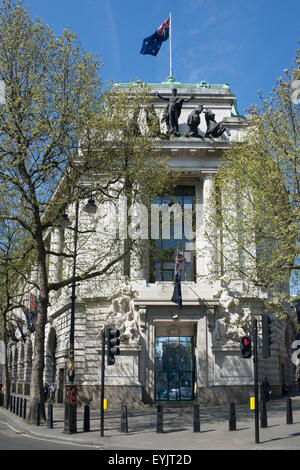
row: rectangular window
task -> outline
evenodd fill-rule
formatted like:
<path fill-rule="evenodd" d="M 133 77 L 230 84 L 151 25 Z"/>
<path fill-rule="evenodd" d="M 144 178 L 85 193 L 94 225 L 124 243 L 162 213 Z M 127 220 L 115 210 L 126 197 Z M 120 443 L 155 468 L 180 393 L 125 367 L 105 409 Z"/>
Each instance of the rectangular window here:
<path fill-rule="evenodd" d="M 187 226 L 184 226 L 185 222 L 184 212 L 189 210 L 192 215 L 191 219 L 193 227 L 189 227 L 190 229 L 195 228 L 195 186 L 178 186 L 170 196 L 162 196 L 153 201 L 153 205 L 157 206 L 162 212 L 170 212 L 170 225 L 166 228 L 163 224 L 163 215 L 160 211 L 159 218 L 159 231 L 158 238 L 152 241 L 152 247 L 150 259 L 150 282 L 165 281 L 173 281 L 177 254 L 179 255 L 181 276 L 182 281 L 195 281 L 196 276 L 195 265 L 196 267 L 195 256 L 195 252 L 191 247 L 191 240 L 185 236 L 188 234 Z M 176 206 L 178 209 L 179 216 L 173 215 L 176 210 Z"/>

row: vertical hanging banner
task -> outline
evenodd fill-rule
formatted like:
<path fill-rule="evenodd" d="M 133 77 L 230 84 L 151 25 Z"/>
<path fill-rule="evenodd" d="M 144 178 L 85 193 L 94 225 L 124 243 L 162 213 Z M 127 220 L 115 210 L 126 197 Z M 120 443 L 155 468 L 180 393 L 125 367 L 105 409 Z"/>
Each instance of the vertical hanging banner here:
<path fill-rule="evenodd" d="M 34 333 L 35 329 L 34 324 L 33 317 L 30 310 L 26 307 L 23 307 L 23 312 L 26 318 L 27 322 L 27 328 L 30 333 Z"/>
<path fill-rule="evenodd" d="M 23 331 L 23 327 L 25 323 L 25 321 L 21 318 L 16 315 L 14 315 L 14 320 L 16 323 L 17 327 L 19 330 L 22 338 L 25 344 L 26 341 L 26 338 Z"/>
<path fill-rule="evenodd" d="M 36 332 L 35 331 L 36 322 L 37 314 L 37 298 L 38 297 L 31 293 L 30 297 L 29 306 L 29 310 L 27 307 L 23 307 L 23 311 L 25 315 L 27 322 L 27 329 L 32 333 Z"/>

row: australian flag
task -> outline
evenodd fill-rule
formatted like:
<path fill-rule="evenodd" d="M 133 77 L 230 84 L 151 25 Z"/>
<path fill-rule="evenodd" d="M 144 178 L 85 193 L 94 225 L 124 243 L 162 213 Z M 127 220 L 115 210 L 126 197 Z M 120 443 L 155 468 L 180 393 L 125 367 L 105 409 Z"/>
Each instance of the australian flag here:
<path fill-rule="evenodd" d="M 179 254 L 176 259 L 175 274 L 175 279 L 173 295 L 172 296 L 171 301 L 177 304 L 178 304 L 180 310 L 182 310 L 182 301 L 181 282 L 180 263 L 179 258 Z"/>
<path fill-rule="evenodd" d="M 159 27 L 155 32 L 155 33 L 148 37 L 144 39 L 142 47 L 140 53 L 144 55 L 148 54 L 156 56 L 159 51 L 162 44 L 165 41 L 169 38 L 170 18 L 169 16 Z"/>
<path fill-rule="evenodd" d="M 15 321 L 18 328 L 21 334 L 22 338 L 25 344 L 26 340 L 26 337 L 23 332 L 23 327 L 25 323 L 25 321 L 21 318 L 16 315 L 14 315 L 14 321 Z"/>

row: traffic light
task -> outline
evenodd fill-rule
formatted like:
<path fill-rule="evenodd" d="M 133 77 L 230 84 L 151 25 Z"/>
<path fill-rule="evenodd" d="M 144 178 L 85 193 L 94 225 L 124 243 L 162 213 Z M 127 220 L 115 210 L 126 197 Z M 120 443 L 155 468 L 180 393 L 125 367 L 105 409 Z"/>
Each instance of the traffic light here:
<path fill-rule="evenodd" d="M 116 329 L 108 328 L 107 331 L 106 335 L 107 341 L 107 352 L 106 350 L 107 356 L 107 365 L 114 365 L 115 361 L 115 355 L 120 355 L 120 349 L 116 346 L 119 346 L 120 342 L 119 338 L 120 334 L 120 331 Z"/>
<path fill-rule="evenodd" d="M 270 351 L 271 337 L 270 339 L 271 330 L 270 326 L 271 322 L 269 315 L 263 314 L 262 317 L 262 354 L 263 358 L 267 358 L 270 357 Z"/>
<path fill-rule="evenodd" d="M 240 357 L 245 358 L 251 358 L 252 354 L 251 339 L 249 336 L 244 336 L 240 338 Z"/>

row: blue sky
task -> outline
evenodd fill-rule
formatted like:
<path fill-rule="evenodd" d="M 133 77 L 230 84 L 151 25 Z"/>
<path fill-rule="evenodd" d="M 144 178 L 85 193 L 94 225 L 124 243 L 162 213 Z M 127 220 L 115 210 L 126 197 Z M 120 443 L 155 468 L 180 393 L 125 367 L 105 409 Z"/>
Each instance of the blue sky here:
<path fill-rule="evenodd" d="M 84 49 L 95 53 L 102 58 L 104 64 L 101 74 L 103 80 L 110 80 L 128 82 L 137 78 L 147 82 L 162 82 L 169 74 L 169 41 L 165 42 L 156 57 L 148 55 L 144 56 L 139 53 L 144 38 L 152 34 L 156 29 L 168 16 L 172 11 L 172 35 L 173 67 L 176 80 L 185 83 L 196 83 L 204 80 L 209 83 L 229 83 L 232 92 L 237 96 L 239 113 L 243 114 L 252 103 L 257 102 L 257 90 L 262 88 L 267 96 L 276 78 L 283 74 L 283 69 L 291 65 L 300 37 L 300 0 L 294 0 L 207 0 L 92 0 L 25 0 L 24 5 L 29 7 L 31 15 L 40 17 L 59 34 L 66 27 L 77 33 Z"/>

